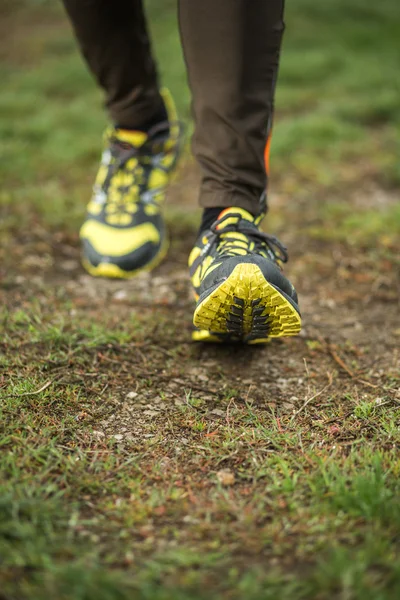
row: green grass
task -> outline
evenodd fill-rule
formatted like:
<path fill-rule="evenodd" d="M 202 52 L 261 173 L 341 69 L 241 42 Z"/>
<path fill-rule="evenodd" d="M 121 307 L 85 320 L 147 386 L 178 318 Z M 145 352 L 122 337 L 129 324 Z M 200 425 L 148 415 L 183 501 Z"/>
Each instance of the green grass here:
<path fill-rule="evenodd" d="M 299 600 L 314 598 L 395 599 L 400 588 L 400 572 L 397 559 L 400 512 L 398 503 L 400 462 L 396 448 L 400 442 L 398 413 L 350 396 L 340 399 L 340 392 L 317 410 L 311 406 L 295 419 L 282 415 L 279 424 L 272 412 L 240 400 L 244 391 L 228 389 L 219 397 L 218 410 L 230 418 L 209 422 L 209 402 L 189 387 L 182 402 L 175 406 L 159 370 L 165 357 L 152 350 L 152 341 L 136 332 L 148 332 L 147 316 L 118 330 L 113 314 L 100 325 L 97 315 L 90 318 L 83 310 L 63 324 L 59 318 L 70 307 L 61 303 L 54 315 L 50 297 L 48 307 L 29 312 L 17 308 L 3 315 L 4 328 L 1 368 L 10 381 L 1 389 L 0 534 L 2 597 L 40 600 L 51 597 L 79 600 L 206 598 L 212 588 L 214 598 L 295 598 Z M 121 444 L 113 437 L 99 437 L 95 431 L 124 403 L 120 393 L 135 386 L 142 395 L 147 390 L 169 402 L 166 428 L 160 429 L 161 421 L 151 419 L 143 425 L 148 436 Z M 331 418 L 337 421 L 342 436 L 354 440 L 349 447 L 337 445 L 328 434 Z M 235 470 L 235 487 L 225 487 L 219 483 L 215 473 L 223 467 Z M 173 362 L 176 377 L 185 377 L 181 359 L 188 350 L 178 344 Z M 151 362 L 152 372 L 143 367 L 141 355 L 134 352 L 138 344 Z M 183 434 L 186 440 L 184 454 L 175 454 Z M 390 402 L 390 384 L 382 401 Z"/>
<path fill-rule="evenodd" d="M 366 247 L 376 246 L 381 249 L 391 249 L 395 254 L 397 250 L 400 231 L 400 206 L 394 202 L 382 208 L 367 209 L 355 210 L 353 206 L 342 202 L 332 201 L 324 204 L 320 209 L 320 222 L 307 228 L 307 232 L 310 236 L 322 240 L 337 240 L 345 242 L 354 247 Z M 330 223 L 331 227 L 327 228 L 325 223 Z"/>
<path fill-rule="evenodd" d="M 397 186 L 400 182 L 397 157 L 399 151 L 400 123 L 397 31 L 400 24 L 396 0 L 384 0 L 367 8 L 362 0 L 328 0 L 317 4 L 311 0 L 302 0 L 287 6 L 287 30 L 285 35 L 277 96 L 277 112 L 272 157 L 273 180 L 284 190 L 292 194 L 305 187 L 319 194 L 331 189 L 352 189 L 362 181 L 376 181 L 385 186 Z M 1 199 L 3 205 L 16 204 L 22 198 L 54 228 L 62 223 L 64 213 L 68 211 L 71 229 L 76 230 L 85 209 L 81 199 L 86 194 L 96 170 L 102 131 L 106 122 L 101 96 L 79 57 L 74 40 L 60 8 L 52 3 L 24 2 L 29 8 L 22 10 L 13 27 L 20 50 L 14 61 L 12 55 L 1 67 L 2 92 L 0 98 L 0 134 L 2 138 L 0 176 L 4 183 Z M 184 118 L 189 118 L 189 96 L 176 26 L 175 2 L 151 0 L 148 5 L 156 54 L 159 58 L 163 81 L 170 86 Z M 29 29 L 29 19 L 39 26 L 45 13 L 44 26 Z"/>
<path fill-rule="evenodd" d="M 399 375 L 394 343 L 389 363 L 377 372 L 376 337 L 358 347 L 343 342 L 336 350 L 355 375 L 351 378 L 334 359 L 327 340 L 308 337 L 245 353 L 236 349 L 203 350 L 189 346 L 189 304 L 186 288 L 174 282 L 178 300 L 174 321 L 169 304 L 148 305 L 147 292 L 130 286 L 126 304 L 109 301 L 117 287 L 109 287 L 103 299 L 79 289 L 81 282 L 57 269 L 57 261 L 77 257 L 77 231 L 97 166 L 105 119 L 101 95 L 85 69 L 60 6 L 47 0 L 4 3 L 5 28 L 1 63 L 0 122 L 1 299 L 0 328 L 0 599 L 7 600 L 201 600 L 212 597 L 218 600 L 398 600 L 400 588 L 399 549 Z M 288 4 L 272 156 L 273 184 L 281 197 L 293 199 L 282 216 L 271 215 L 281 229 L 289 222 L 298 239 L 310 236 L 328 255 L 341 256 L 340 269 L 349 273 L 360 263 L 360 276 L 377 282 L 376 291 L 383 296 L 398 259 L 399 210 L 395 200 L 399 183 L 399 14 L 397 0 L 384 0 L 368 7 L 363 0 L 299 0 Z M 176 28 L 175 1 L 148 0 L 152 32 L 164 82 L 171 87 L 182 115 L 189 120 L 189 97 Z M 196 231 L 195 215 L 172 202 L 168 212 L 176 235 L 173 251 L 182 265 L 186 259 L 188 231 Z M 257 363 L 263 376 L 280 356 L 279 375 L 289 387 L 276 392 L 274 374 L 263 389 L 252 378 Z M 363 199 L 363 190 L 370 188 L 384 199 L 379 208 Z M 234 474 L 234 485 L 224 485 L 218 472 L 224 469 Z M 380 258 L 370 273 L 362 270 L 376 255 Z M 299 273 L 308 283 L 311 267 Z M 247 373 L 237 380 L 238 363 Z M 379 308 L 391 307 L 387 294 Z M 36 282 L 43 269 L 48 282 Z M 318 292 L 328 295 L 319 279 Z"/>

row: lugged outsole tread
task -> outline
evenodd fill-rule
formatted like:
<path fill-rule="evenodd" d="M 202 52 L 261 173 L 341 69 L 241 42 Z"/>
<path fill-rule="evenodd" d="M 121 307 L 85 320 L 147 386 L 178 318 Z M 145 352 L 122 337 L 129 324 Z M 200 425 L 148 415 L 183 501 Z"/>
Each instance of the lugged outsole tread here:
<path fill-rule="evenodd" d="M 243 263 L 236 266 L 231 275 L 203 300 L 196 308 L 193 321 L 197 328 L 219 335 L 226 335 L 229 341 L 240 341 L 251 344 L 264 343 L 270 338 L 298 335 L 301 328 L 301 318 L 299 314 L 289 301 L 271 284 L 266 280 L 258 266 L 250 263 Z"/>

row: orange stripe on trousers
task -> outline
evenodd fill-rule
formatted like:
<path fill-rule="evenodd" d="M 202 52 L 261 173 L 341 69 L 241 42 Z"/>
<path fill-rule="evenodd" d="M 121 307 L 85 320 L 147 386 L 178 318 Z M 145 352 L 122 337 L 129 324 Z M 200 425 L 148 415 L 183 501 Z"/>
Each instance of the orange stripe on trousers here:
<path fill-rule="evenodd" d="M 265 167 L 267 175 L 269 175 L 270 161 L 270 150 L 271 140 L 272 134 L 271 136 L 271 131 L 268 135 L 264 152 L 264 157 Z"/>

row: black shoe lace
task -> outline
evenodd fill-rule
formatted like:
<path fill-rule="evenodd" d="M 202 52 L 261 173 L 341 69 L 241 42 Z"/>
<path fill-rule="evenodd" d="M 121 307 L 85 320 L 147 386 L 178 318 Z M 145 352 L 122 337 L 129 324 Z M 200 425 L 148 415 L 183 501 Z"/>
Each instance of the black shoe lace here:
<path fill-rule="evenodd" d="M 270 258 L 275 262 L 287 263 L 288 259 L 287 248 L 274 236 L 260 231 L 257 226 L 242 218 L 241 213 L 229 213 L 217 221 L 211 226 L 211 230 L 213 237 L 209 240 L 210 246 L 208 253 L 211 253 L 213 249 L 218 248 L 218 254 L 221 256 L 235 256 L 242 253 L 245 243 L 248 254 L 253 253 L 259 254 L 260 250 L 267 249 Z M 246 243 L 241 237 L 236 239 L 232 236 L 224 236 L 228 233 L 239 233 L 247 237 Z M 233 224 L 226 224 L 223 228 L 219 228 L 226 220 L 237 217 L 238 221 Z M 249 250 L 253 242 L 254 248 Z"/>
<path fill-rule="evenodd" d="M 136 158 L 137 162 L 132 170 L 135 172 L 135 183 L 144 189 L 147 184 L 149 174 L 153 166 L 164 152 L 164 146 L 169 137 L 169 132 L 172 127 L 178 128 L 178 136 L 181 137 L 183 132 L 183 124 L 179 121 L 171 123 L 167 121 L 158 124 L 150 130 L 148 139 L 141 145 L 137 147 L 118 139 L 118 136 L 111 136 L 109 141 L 110 145 L 111 158 L 106 177 L 102 186 L 103 190 L 106 191 L 113 177 L 119 170 L 126 169 L 126 165 L 132 158 Z"/>
<path fill-rule="evenodd" d="M 133 146 L 126 142 L 120 141 L 117 136 L 111 136 L 109 141 L 112 160 L 110 162 L 107 174 L 103 184 L 103 190 L 107 189 L 113 176 L 120 170 L 125 168 L 128 161 L 133 158 L 137 158 L 138 160 L 134 168 L 139 184 L 143 182 L 144 169 L 145 165 L 150 163 L 152 158 L 156 155 L 162 152 L 163 144 L 167 138 L 169 123 L 164 123 L 157 126 L 156 137 L 149 138 L 140 146 Z"/>

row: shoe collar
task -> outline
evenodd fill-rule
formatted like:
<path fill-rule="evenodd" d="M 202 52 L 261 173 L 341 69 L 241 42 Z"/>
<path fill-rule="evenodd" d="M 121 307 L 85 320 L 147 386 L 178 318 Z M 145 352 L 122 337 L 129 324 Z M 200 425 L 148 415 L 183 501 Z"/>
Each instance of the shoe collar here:
<path fill-rule="evenodd" d="M 211 227 L 212 231 L 214 229 L 218 231 L 225 229 L 227 227 L 236 225 L 243 220 L 255 225 L 255 217 L 250 213 L 246 210 L 240 207 L 233 206 L 225 209 L 220 213 L 217 219 Z"/>
<path fill-rule="evenodd" d="M 115 128 L 112 133 L 115 140 L 122 143 L 128 144 L 133 147 L 137 148 L 141 146 L 146 142 L 148 138 L 148 134 L 144 132 L 140 131 L 130 130 L 125 129 Z"/>

